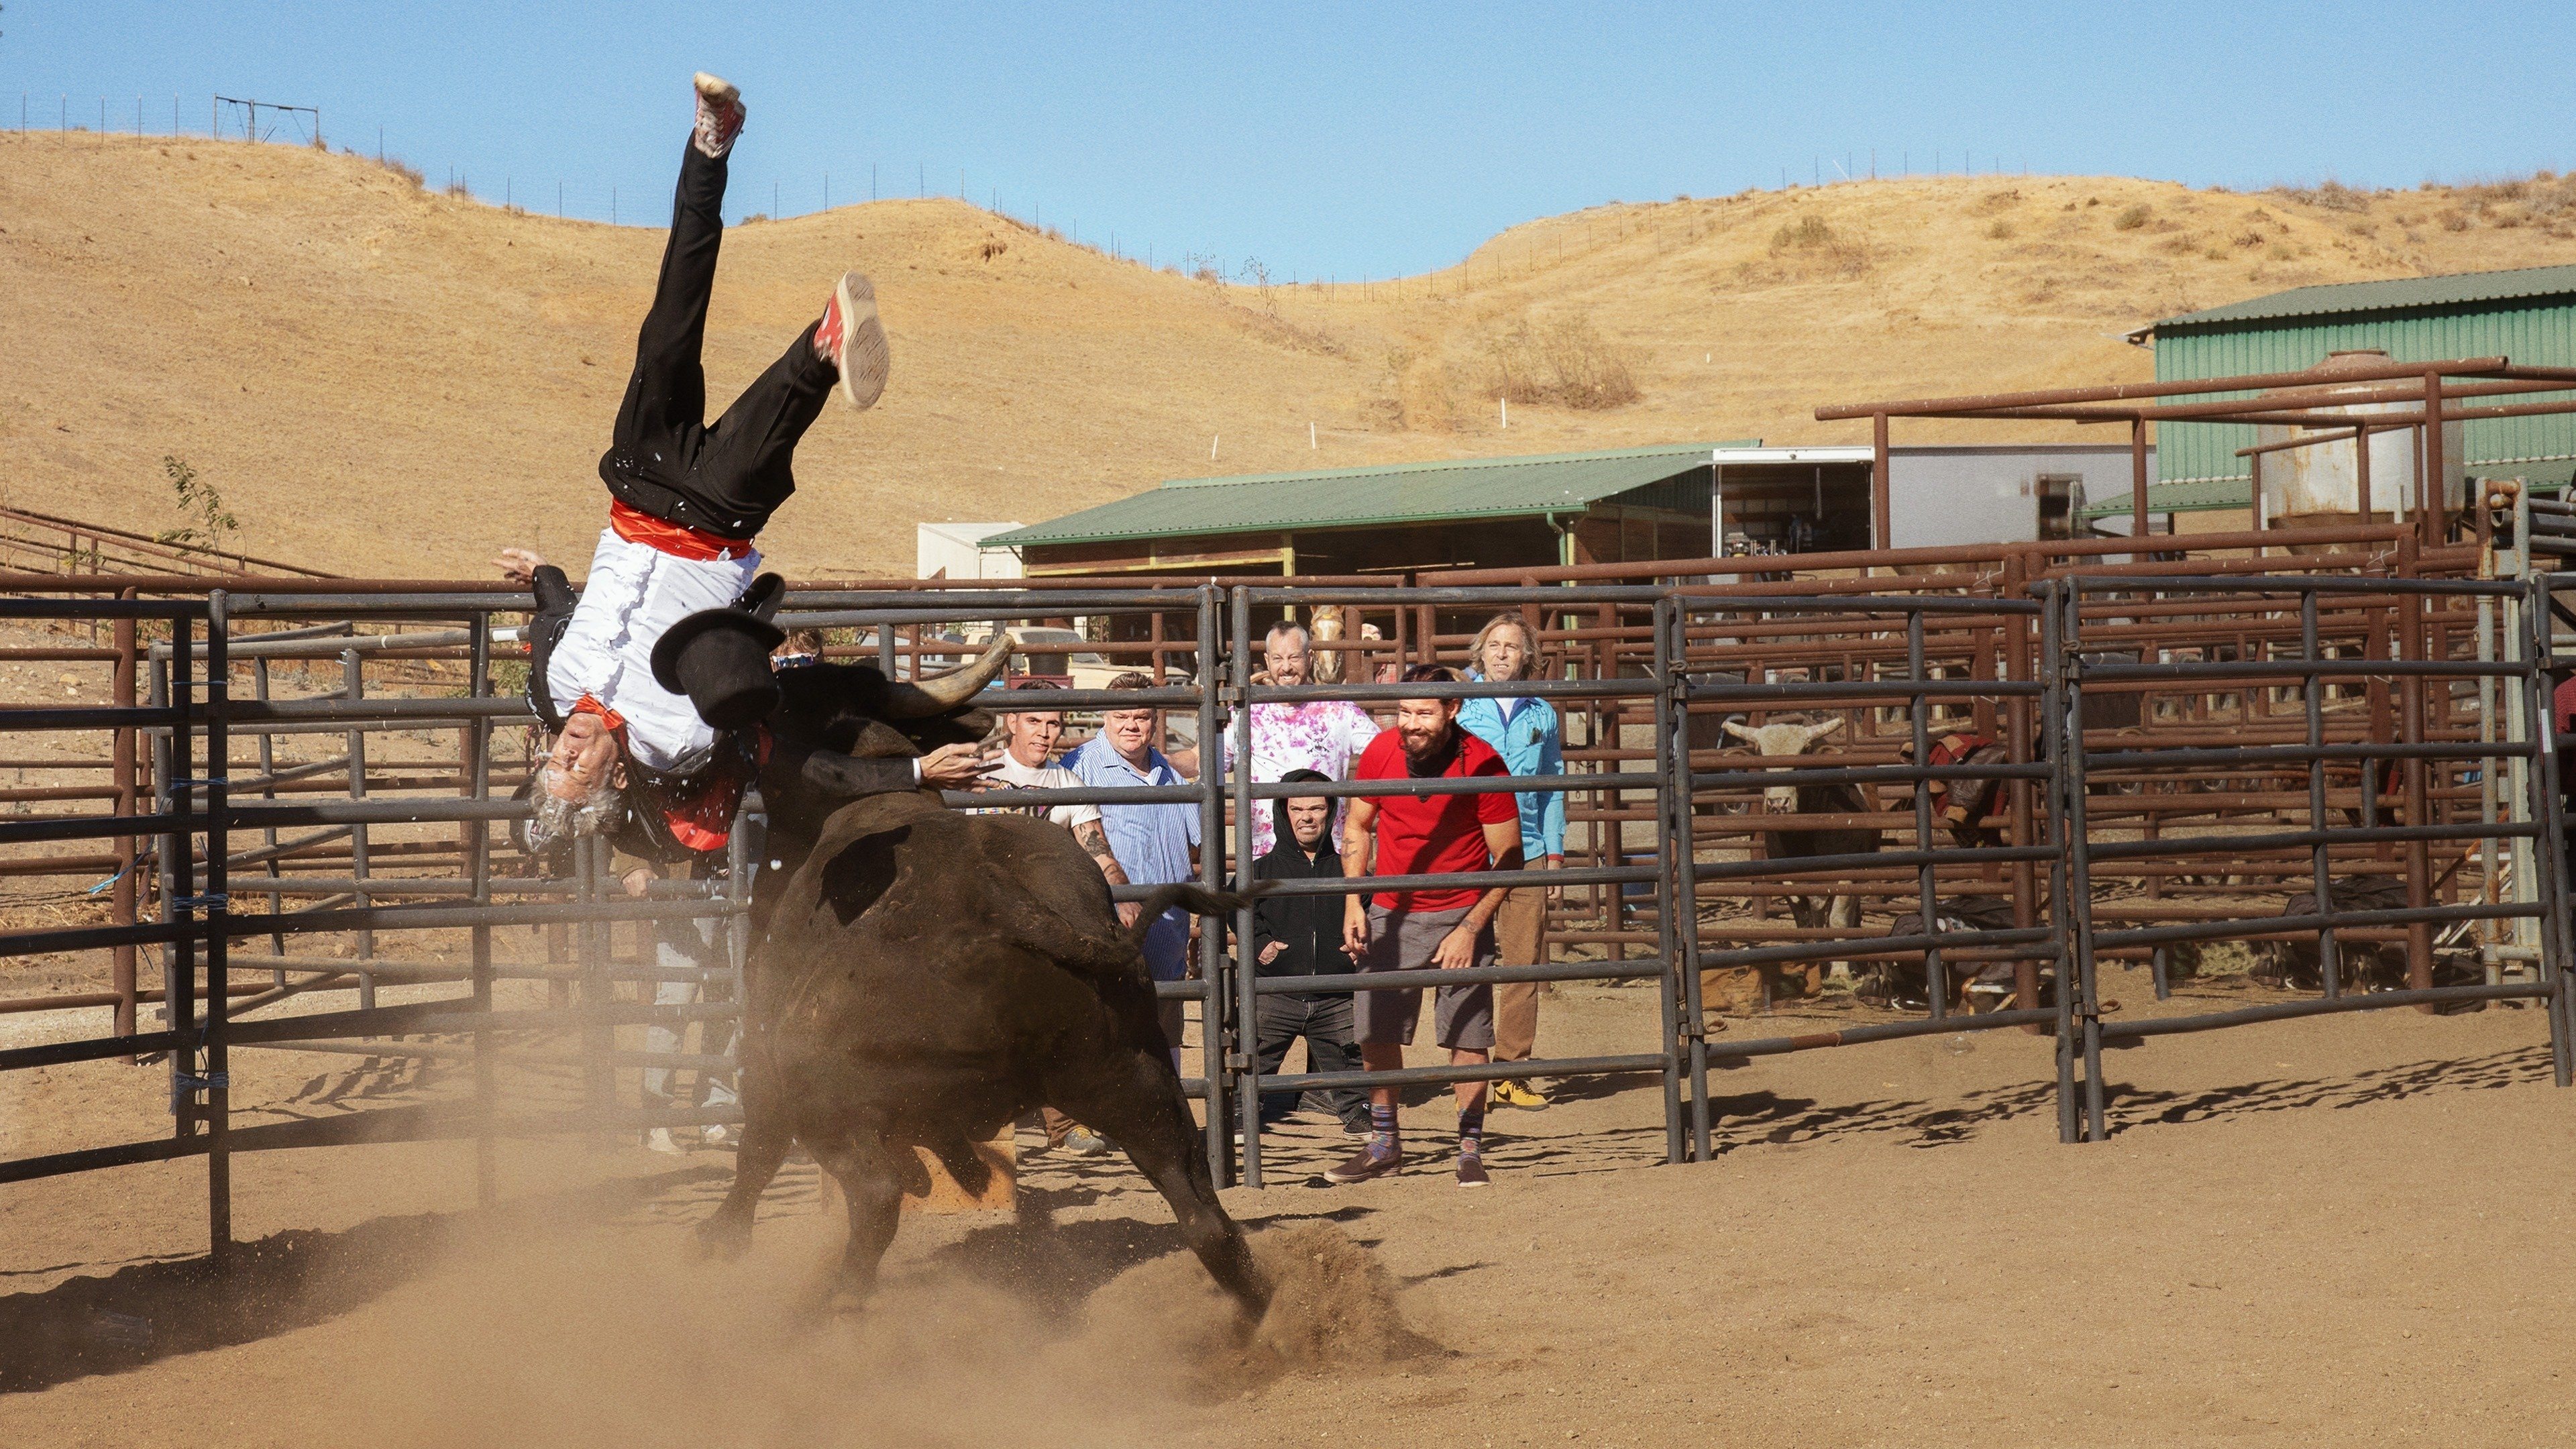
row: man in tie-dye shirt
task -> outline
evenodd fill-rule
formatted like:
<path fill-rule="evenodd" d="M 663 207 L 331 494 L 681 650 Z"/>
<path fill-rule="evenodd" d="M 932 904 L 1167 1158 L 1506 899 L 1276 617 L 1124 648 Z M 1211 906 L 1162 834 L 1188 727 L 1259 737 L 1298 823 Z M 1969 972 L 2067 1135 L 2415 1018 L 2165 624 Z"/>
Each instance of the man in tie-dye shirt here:
<path fill-rule="evenodd" d="M 1347 701 L 1317 701 L 1301 703 L 1266 703 L 1250 706 L 1250 749 L 1253 781 L 1274 783 L 1291 770 L 1313 770 L 1336 782 L 1349 779 L 1352 764 L 1381 731 L 1361 705 Z M 1294 622 L 1283 622 L 1271 628 L 1264 642 L 1264 665 L 1273 685 L 1303 685 L 1309 681 L 1311 642 L 1307 630 Z M 1273 811 L 1265 808 L 1252 812 L 1255 828 L 1254 859 L 1269 852 L 1274 845 Z M 1230 719 L 1223 736 L 1223 768 L 1230 777 L 1235 765 L 1237 724 Z M 1333 838 L 1338 838 L 1340 813 L 1337 802 Z"/>

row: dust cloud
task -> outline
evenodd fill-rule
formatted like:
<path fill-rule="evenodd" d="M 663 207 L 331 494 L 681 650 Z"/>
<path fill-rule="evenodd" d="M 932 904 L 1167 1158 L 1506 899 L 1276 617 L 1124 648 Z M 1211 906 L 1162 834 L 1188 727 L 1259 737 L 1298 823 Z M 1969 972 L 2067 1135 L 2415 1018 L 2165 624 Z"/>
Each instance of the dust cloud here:
<path fill-rule="evenodd" d="M 1072 1303 L 1032 1274 L 1026 1283 L 931 1260 L 895 1266 L 863 1312 L 835 1316 L 823 1308 L 841 1232 L 822 1217 L 764 1221 L 760 1249 L 739 1263 L 686 1260 L 672 1235 L 570 1232 L 465 1247 L 368 1317 L 382 1371 L 353 1394 L 348 1428 L 372 1442 L 432 1449 L 528 1444 L 574 1449 L 643 1449 L 647 1446 L 1128 1446 L 1215 1398 L 1241 1396 L 1289 1375 L 1371 1374 L 1439 1350 L 1404 1322 L 1394 1282 L 1367 1250 L 1329 1225 L 1305 1225 L 1254 1235 L 1255 1253 L 1277 1287 L 1273 1309 L 1251 1334 L 1193 1256 L 1178 1252 L 1133 1265 Z"/>

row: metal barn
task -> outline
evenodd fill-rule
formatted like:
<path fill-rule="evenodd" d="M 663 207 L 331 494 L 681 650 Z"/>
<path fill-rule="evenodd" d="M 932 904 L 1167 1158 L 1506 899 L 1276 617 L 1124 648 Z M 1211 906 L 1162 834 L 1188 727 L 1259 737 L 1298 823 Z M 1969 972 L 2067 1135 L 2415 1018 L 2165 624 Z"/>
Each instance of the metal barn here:
<path fill-rule="evenodd" d="M 2153 347 L 2159 383 L 2307 370 L 2333 353 L 2380 350 L 2399 363 L 2502 356 L 2521 366 L 2576 367 L 2576 264 L 2298 288 L 2156 322 L 2131 337 Z M 2257 444 L 2257 429 L 2240 423 L 2160 427 L 2162 454 L 2150 505 L 2156 513 L 2247 508 L 2251 471 L 2240 450 Z M 2477 476 L 2521 476 L 2537 481 L 2564 482 L 2576 464 L 2576 414 L 2471 419 L 2464 424 L 2466 471 Z"/>

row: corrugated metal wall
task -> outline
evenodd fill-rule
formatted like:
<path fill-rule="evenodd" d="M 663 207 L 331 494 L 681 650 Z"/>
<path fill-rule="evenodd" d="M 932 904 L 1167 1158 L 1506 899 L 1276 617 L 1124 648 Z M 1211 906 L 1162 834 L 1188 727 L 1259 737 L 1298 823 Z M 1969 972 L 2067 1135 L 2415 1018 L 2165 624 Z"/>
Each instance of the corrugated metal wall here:
<path fill-rule="evenodd" d="M 2401 362 L 2501 355 L 2530 365 L 2576 367 L 2576 307 L 2561 299 L 2545 299 L 2537 304 L 2485 303 L 2407 313 L 2289 319 L 2157 332 L 2156 377 L 2164 381 L 2298 370 L 2313 366 L 2334 350 L 2380 348 Z M 2233 455 L 2255 441 L 2255 428 L 2241 425 L 2164 424 L 2157 429 L 2162 480 L 2248 476 L 2245 460 Z M 2576 414 L 2472 421 L 2466 425 L 2468 461 L 2476 463 L 2576 455 Z M 2539 401 L 2559 394 L 2517 396 L 2513 402 Z"/>

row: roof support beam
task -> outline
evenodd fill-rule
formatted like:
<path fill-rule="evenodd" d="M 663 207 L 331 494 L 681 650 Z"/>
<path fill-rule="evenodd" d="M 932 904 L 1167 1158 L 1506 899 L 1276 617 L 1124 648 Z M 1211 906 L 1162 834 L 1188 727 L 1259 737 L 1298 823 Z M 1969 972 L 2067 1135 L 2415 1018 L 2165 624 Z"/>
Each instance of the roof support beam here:
<path fill-rule="evenodd" d="M 2260 389 L 2318 383 L 2313 373 L 2306 370 L 2197 380 L 2128 384 L 1818 407 L 1813 415 L 1820 421 L 1856 419 L 1882 414 L 1897 416 L 1935 416 L 2003 409 Z M 2497 356 L 2426 363 L 2394 363 L 2337 374 L 2340 380 L 2358 382 L 2417 378 L 2430 368 L 2447 375 L 2493 374 L 2509 368 L 2509 358 Z"/>

